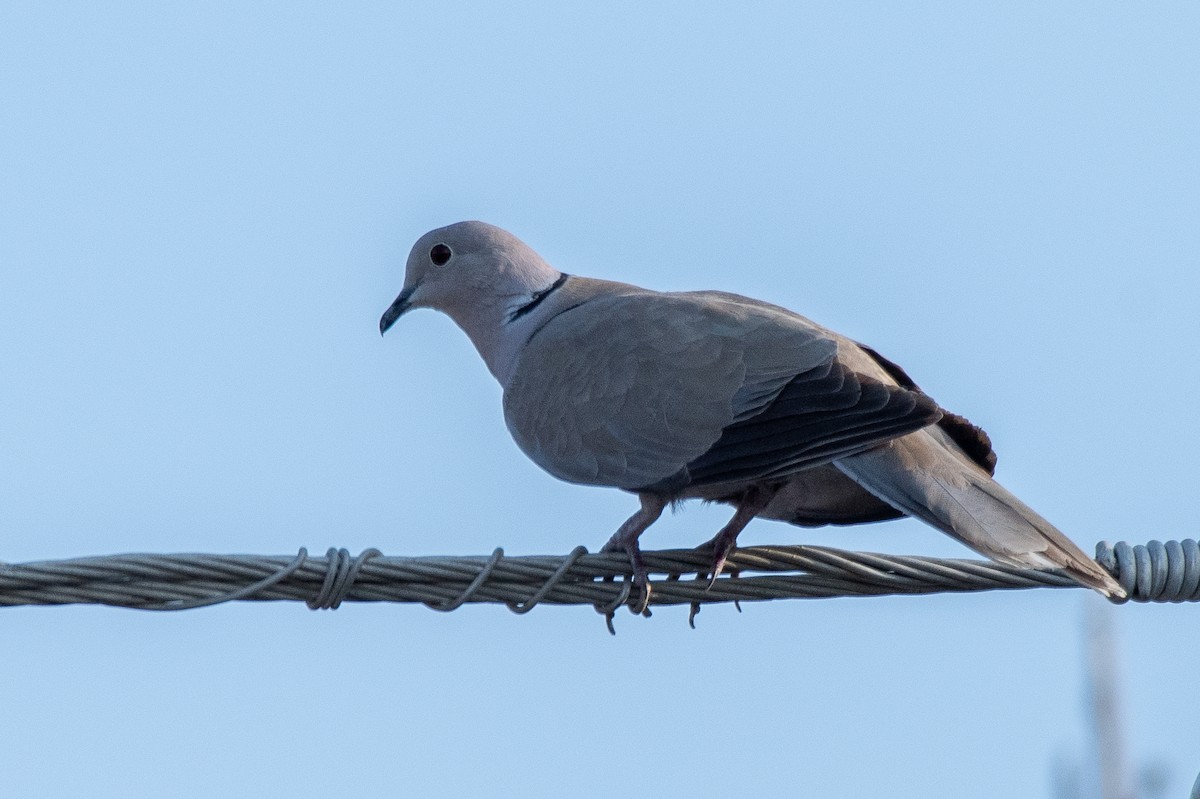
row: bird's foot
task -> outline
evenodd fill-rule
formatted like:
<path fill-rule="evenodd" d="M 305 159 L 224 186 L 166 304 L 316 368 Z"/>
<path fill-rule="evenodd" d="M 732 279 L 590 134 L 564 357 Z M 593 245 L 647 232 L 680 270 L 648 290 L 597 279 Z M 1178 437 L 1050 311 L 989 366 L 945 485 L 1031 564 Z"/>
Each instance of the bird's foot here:
<path fill-rule="evenodd" d="M 734 516 L 707 545 L 713 547 L 713 564 L 711 570 L 712 575 L 708 588 L 712 587 L 723 570 L 727 559 L 734 549 L 739 534 L 753 518 L 767 506 L 777 490 L 778 486 L 756 485 L 749 488 L 737 503 Z"/>
<path fill-rule="evenodd" d="M 637 540 L 625 541 L 619 540 L 619 535 L 615 535 L 602 547 L 601 552 L 613 552 L 622 551 L 626 553 L 629 559 L 632 570 L 632 587 L 640 594 L 640 599 L 633 608 L 633 612 L 640 615 L 645 613 L 650 600 L 651 590 L 646 566 Z"/>
<path fill-rule="evenodd" d="M 650 494 L 639 494 L 641 508 L 622 524 L 616 532 L 602 548 L 602 552 L 624 551 L 629 557 L 633 573 L 632 577 L 633 587 L 639 589 L 641 596 L 640 600 L 633 610 L 640 615 L 647 615 L 647 609 L 650 599 L 651 590 L 647 571 L 637 539 L 645 529 L 658 519 L 666 505 L 666 498 Z"/>

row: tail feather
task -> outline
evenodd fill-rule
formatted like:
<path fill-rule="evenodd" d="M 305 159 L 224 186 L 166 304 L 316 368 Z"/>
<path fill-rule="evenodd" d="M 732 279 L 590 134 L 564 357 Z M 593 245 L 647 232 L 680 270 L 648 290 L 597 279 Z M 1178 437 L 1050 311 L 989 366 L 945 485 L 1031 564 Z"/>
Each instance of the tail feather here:
<path fill-rule="evenodd" d="M 955 445 L 927 429 L 895 440 L 870 451 L 835 461 L 834 465 L 869 492 L 894 507 L 954 537 L 989 558 L 1012 565 L 1062 569 L 1075 580 L 1110 597 L 1122 598 L 1127 595 L 1117 581 L 1061 532 L 965 457 L 960 457 L 950 448 Z"/>

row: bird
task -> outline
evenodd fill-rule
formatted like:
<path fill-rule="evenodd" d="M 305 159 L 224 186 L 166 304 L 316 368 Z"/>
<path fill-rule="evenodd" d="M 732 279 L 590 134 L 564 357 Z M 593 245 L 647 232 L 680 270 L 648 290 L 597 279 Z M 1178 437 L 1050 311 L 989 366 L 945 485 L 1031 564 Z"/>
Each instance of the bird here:
<path fill-rule="evenodd" d="M 1126 596 L 1120 584 L 1058 529 L 993 479 L 997 459 L 988 435 L 964 417 L 944 410 L 899 366 L 876 351 L 778 305 L 723 291 L 664 292 L 559 271 L 507 230 L 483 222 L 467 220 L 429 231 L 415 242 L 407 259 L 402 289 L 379 320 L 382 336 L 411 308 L 442 311 L 465 332 L 502 389 L 505 425 L 521 451 L 550 475 L 571 483 L 618 488 L 636 495 L 640 505 L 603 546 L 629 556 L 635 582 L 648 593 L 649 585 L 638 539 L 668 507 L 689 498 L 728 504 L 735 513 L 711 540 L 713 582 L 721 573 L 742 529 L 757 516 L 805 527 L 873 522 L 909 516 L 920 520 L 994 561 L 1023 567 L 1060 569 L 1078 583 L 1114 599 Z"/>

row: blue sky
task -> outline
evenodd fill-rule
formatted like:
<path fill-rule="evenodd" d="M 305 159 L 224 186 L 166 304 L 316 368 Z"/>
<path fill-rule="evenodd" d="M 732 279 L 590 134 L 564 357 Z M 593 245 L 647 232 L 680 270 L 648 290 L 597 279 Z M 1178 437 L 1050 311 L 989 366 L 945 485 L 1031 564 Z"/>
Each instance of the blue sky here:
<path fill-rule="evenodd" d="M 443 316 L 414 312 L 381 341 L 376 320 L 399 289 L 408 246 L 428 228 L 472 217 L 510 228 L 562 270 L 668 289 L 718 288 L 771 299 L 879 348 L 943 404 L 987 428 L 1000 454 L 998 478 L 1078 541 L 1195 537 L 1197 297 L 1200 293 L 1200 11 L 1195 4 L 748 4 L 725 6 L 242 3 L 65 5 L 11 2 L 0 7 L 0 556 L 8 562 L 132 551 L 273 553 L 375 546 L 392 555 L 565 553 L 580 542 L 595 550 L 634 508 L 630 495 L 557 483 L 523 458 L 504 430 L 497 387 L 463 335 Z M 618 619 L 615 639 L 589 608 L 542 608 L 520 618 L 494 606 L 437 614 L 420 607 L 351 606 L 318 615 L 298 604 L 238 605 L 164 615 L 92 607 L 7 609 L 2 614 L 0 763 L 13 796 L 323 796 L 334 790 L 431 796 L 639 792 L 926 796 L 1050 796 L 1053 768 L 1084 753 L 1082 591 L 1044 592 L 778 603 L 706 608 L 691 631 L 683 608 Z M 1115 610 L 1132 760 L 1166 767 L 1172 796 L 1184 794 L 1200 768 L 1200 720 L 1195 713 L 1196 607 L 1126 606 Z M 742 543 L 813 543 L 910 554 L 963 555 L 955 543 L 914 522 L 814 531 L 756 521 Z M 726 510 L 690 506 L 646 534 L 647 548 L 699 544 L 724 522 Z"/>

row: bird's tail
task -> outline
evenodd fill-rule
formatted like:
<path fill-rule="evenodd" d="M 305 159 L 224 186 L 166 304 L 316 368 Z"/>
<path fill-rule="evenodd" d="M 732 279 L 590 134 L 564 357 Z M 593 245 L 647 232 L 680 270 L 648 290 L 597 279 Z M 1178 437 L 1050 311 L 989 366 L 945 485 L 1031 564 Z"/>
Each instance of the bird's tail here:
<path fill-rule="evenodd" d="M 867 452 L 841 459 L 834 463 L 840 470 L 871 493 L 901 511 L 923 521 L 957 539 L 978 552 L 997 561 L 1020 566 L 1063 569 L 1072 579 L 1109 597 L 1122 598 L 1127 594 L 1115 579 L 1056 528 L 984 472 L 952 451 L 946 443 L 924 429 Z"/>

